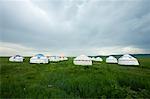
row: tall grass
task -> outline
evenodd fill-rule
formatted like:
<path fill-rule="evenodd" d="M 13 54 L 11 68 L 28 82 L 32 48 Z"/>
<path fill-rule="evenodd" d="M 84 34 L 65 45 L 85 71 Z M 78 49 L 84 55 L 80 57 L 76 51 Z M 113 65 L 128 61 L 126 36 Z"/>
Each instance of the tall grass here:
<path fill-rule="evenodd" d="M 67 61 L 57 63 L 41 64 L 29 64 L 29 58 L 25 58 L 25 62 L 21 63 L 13 63 L 8 61 L 8 58 L 0 58 L 0 73 L 1 77 L 0 82 L 0 98 L 150 98 L 150 68 L 149 70 L 150 64 L 150 58 L 139 59 L 142 67 L 132 67 L 120 66 L 116 64 L 107 64 L 104 62 L 102 63 L 94 62 L 94 65 L 88 68 L 80 66 L 75 66 L 72 62 L 72 58 L 71 58 Z"/>

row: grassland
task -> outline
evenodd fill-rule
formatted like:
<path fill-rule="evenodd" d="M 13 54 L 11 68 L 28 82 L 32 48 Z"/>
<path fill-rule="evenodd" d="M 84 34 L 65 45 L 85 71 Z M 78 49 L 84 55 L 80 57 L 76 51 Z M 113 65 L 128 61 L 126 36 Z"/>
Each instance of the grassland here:
<path fill-rule="evenodd" d="M 1 57 L 0 60 L 0 98 L 150 98 L 150 58 L 139 58 L 140 63 L 140 67 L 124 66 L 120 66 L 116 64 L 106 64 L 105 62 L 101 63 L 95 62 L 93 66 L 89 67 L 77 66 L 73 65 L 72 60 L 72 58 L 69 58 L 69 61 L 59 62 L 60 63 L 38 64 L 29 64 L 29 58 L 25 58 L 25 62 L 21 63 L 15 63 L 9 62 L 7 57 Z"/>

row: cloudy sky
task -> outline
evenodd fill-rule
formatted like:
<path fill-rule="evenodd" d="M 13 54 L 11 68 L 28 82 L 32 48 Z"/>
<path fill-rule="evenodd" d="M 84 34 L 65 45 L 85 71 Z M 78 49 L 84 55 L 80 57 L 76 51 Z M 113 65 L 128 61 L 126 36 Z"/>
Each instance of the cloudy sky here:
<path fill-rule="evenodd" d="M 82 54 L 91 55 L 107 55 L 111 54 L 138 53 L 150 53 L 150 0 L 0 0 L 0 55 L 13 55 L 17 54 L 26 55 L 33 55 L 38 53 L 42 53 L 48 55 L 78 55 Z"/>

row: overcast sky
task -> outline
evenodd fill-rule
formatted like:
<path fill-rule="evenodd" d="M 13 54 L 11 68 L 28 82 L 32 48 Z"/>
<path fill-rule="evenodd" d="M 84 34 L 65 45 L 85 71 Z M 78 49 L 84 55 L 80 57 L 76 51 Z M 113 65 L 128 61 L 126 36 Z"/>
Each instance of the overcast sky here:
<path fill-rule="evenodd" d="M 13 55 L 17 54 L 26 55 L 33 55 L 38 53 L 42 53 L 46 55 L 78 55 L 82 54 L 91 55 L 100 55 L 119 54 L 130 53 L 128 54 L 137 53 L 150 53 L 150 0 L 0 0 L 0 55 Z"/>

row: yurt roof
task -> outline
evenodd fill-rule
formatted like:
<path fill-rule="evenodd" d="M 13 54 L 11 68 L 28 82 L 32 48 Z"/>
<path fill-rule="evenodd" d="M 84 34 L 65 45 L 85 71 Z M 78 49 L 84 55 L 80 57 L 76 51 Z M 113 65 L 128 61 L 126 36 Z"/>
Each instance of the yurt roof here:
<path fill-rule="evenodd" d="M 117 59 L 113 56 L 109 56 L 109 57 L 106 58 L 109 59 L 115 59 L 113 58 Z"/>
<path fill-rule="evenodd" d="M 103 59 L 100 57 L 96 57 L 96 59 Z"/>
<path fill-rule="evenodd" d="M 123 57 L 130 57 L 131 59 L 132 56 L 128 54 L 124 54 L 126 55 L 123 55 Z"/>
<path fill-rule="evenodd" d="M 38 54 L 34 56 L 38 57 L 44 57 L 44 55 L 42 54 Z"/>
<path fill-rule="evenodd" d="M 23 57 L 20 55 L 15 55 L 11 57 L 17 58 L 15 57 Z"/>
<path fill-rule="evenodd" d="M 33 58 L 37 58 L 40 59 L 42 57 L 46 57 L 42 54 L 35 54 L 37 55 L 33 56 Z"/>
<path fill-rule="evenodd" d="M 128 60 L 133 59 L 137 59 L 132 56 L 128 54 L 126 54 L 122 56 L 118 59 L 122 59 L 126 60 L 124 59 Z"/>
<path fill-rule="evenodd" d="M 88 56 L 84 55 L 81 55 L 77 57 L 73 60 L 91 60 Z"/>

